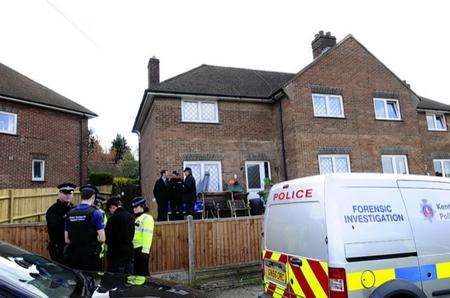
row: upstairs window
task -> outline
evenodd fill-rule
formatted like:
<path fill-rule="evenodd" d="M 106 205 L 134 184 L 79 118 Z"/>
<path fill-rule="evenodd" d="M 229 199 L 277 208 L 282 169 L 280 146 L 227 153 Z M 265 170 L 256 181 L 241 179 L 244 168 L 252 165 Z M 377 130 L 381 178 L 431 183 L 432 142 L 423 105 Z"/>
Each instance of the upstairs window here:
<path fill-rule="evenodd" d="M 318 94 L 312 94 L 313 105 L 314 111 L 314 116 L 319 117 L 329 117 L 344 118 L 343 103 L 342 96 L 338 95 Z"/>
<path fill-rule="evenodd" d="M 318 156 L 319 162 L 319 168 L 320 174 L 341 173 L 345 173 L 350 172 L 350 164 L 349 155 L 320 155 Z"/>
<path fill-rule="evenodd" d="M 16 114 L 0 111 L 0 133 L 12 134 L 16 134 L 17 132 L 17 116 Z"/>
<path fill-rule="evenodd" d="M 375 113 L 376 119 L 383 120 L 401 120 L 400 110 L 399 105 L 399 101 L 395 99 L 384 99 L 376 98 L 374 99 L 374 103 Z"/>
<path fill-rule="evenodd" d="M 382 155 L 382 163 L 383 173 L 404 174 L 409 174 L 406 155 Z"/>
<path fill-rule="evenodd" d="M 45 179 L 45 161 L 43 160 L 37 159 L 33 159 L 32 162 L 32 181 L 44 181 Z"/>
<path fill-rule="evenodd" d="M 443 114 L 428 114 L 426 115 L 428 130 L 431 131 L 446 131 L 447 129 L 446 123 L 445 122 L 445 118 Z"/>
<path fill-rule="evenodd" d="M 212 123 L 219 123 L 218 116 L 218 106 L 217 101 L 209 101 L 187 100 L 182 100 L 182 122 L 189 122 Z"/>

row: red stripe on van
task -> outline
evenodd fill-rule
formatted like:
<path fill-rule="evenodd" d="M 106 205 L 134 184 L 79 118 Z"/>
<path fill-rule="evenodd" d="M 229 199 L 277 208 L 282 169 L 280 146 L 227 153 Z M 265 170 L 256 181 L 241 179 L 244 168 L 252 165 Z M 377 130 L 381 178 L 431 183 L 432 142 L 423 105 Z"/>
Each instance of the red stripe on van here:
<path fill-rule="evenodd" d="M 283 254 L 281 254 L 279 260 L 279 262 L 284 263 L 286 263 L 288 258 L 287 259 L 287 255 Z"/>
<path fill-rule="evenodd" d="M 282 297 L 285 298 L 296 298 L 296 297 L 292 292 L 292 288 L 291 290 L 290 285 L 289 282 L 285 290 L 284 291 L 284 292 Z"/>
<path fill-rule="evenodd" d="M 306 298 L 313 298 L 315 297 L 314 293 L 308 283 L 303 273 L 300 269 L 300 268 L 293 266 L 291 266 L 292 271 L 301 288 L 304 293 Z"/>
<path fill-rule="evenodd" d="M 264 257 L 264 259 L 271 259 L 272 253 L 271 251 L 266 251 Z"/>
<path fill-rule="evenodd" d="M 276 289 L 276 285 L 272 283 L 269 282 L 269 285 L 267 289 L 267 294 L 271 296 L 273 296 L 274 293 Z"/>
<path fill-rule="evenodd" d="M 308 259 L 308 262 L 311 268 L 319 282 L 323 289 L 325 293 L 328 293 L 329 292 L 328 283 L 328 276 L 321 265 L 320 262 L 313 260 Z"/>

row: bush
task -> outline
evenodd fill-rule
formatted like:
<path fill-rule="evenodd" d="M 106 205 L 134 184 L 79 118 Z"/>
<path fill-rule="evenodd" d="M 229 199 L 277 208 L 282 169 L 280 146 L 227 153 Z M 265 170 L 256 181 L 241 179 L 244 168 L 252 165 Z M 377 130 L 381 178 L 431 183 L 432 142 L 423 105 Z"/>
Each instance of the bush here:
<path fill-rule="evenodd" d="M 112 174 L 108 173 L 90 173 L 89 176 L 89 183 L 90 183 L 96 186 L 108 185 L 112 185 L 114 179 Z"/>

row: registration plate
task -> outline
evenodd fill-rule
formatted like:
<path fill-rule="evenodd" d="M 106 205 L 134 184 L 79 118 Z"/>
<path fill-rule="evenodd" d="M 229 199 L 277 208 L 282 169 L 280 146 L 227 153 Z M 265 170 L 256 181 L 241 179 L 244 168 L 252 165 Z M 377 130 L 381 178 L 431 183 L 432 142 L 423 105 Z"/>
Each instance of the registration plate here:
<path fill-rule="evenodd" d="M 267 267 L 266 272 L 267 277 L 275 281 L 282 283 L 286 283 L 286 277 L 285 272 L 272 268 L 268 268 Z"/>

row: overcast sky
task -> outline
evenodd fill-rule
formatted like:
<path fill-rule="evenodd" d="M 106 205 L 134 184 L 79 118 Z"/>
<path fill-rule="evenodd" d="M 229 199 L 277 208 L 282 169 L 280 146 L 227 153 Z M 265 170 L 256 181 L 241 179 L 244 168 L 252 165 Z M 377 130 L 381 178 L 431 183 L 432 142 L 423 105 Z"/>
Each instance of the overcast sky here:
<path fill-rule="evenodd" d="M 40 0 L 0 0 L 1 18 L 0 61 L 25 75 L 96 112 L 100 117 L 90 120 L 89 125 L 100 138 L 103 145 L 109 146 L 116 133 L 122 133 L 133 147 L 137 148 L 137 137 L 131 130 L 144 90 L 147 86 L 147 60 L 154 55 L 160 59 L 161 80 L 166 79 L 204 63 L 208 64 L 289 72 L 297 72 L 312 60 L 311 41 L 319 30 L 330 31 L 340 40 L 351 33 L 402 79 L 407 80 L 418 94 L 450 104 L 449 84 L 450 48 L 448 7 L 444 1 L 353 1 L 236 1 L 154 0 L 150 1 Z"/>

